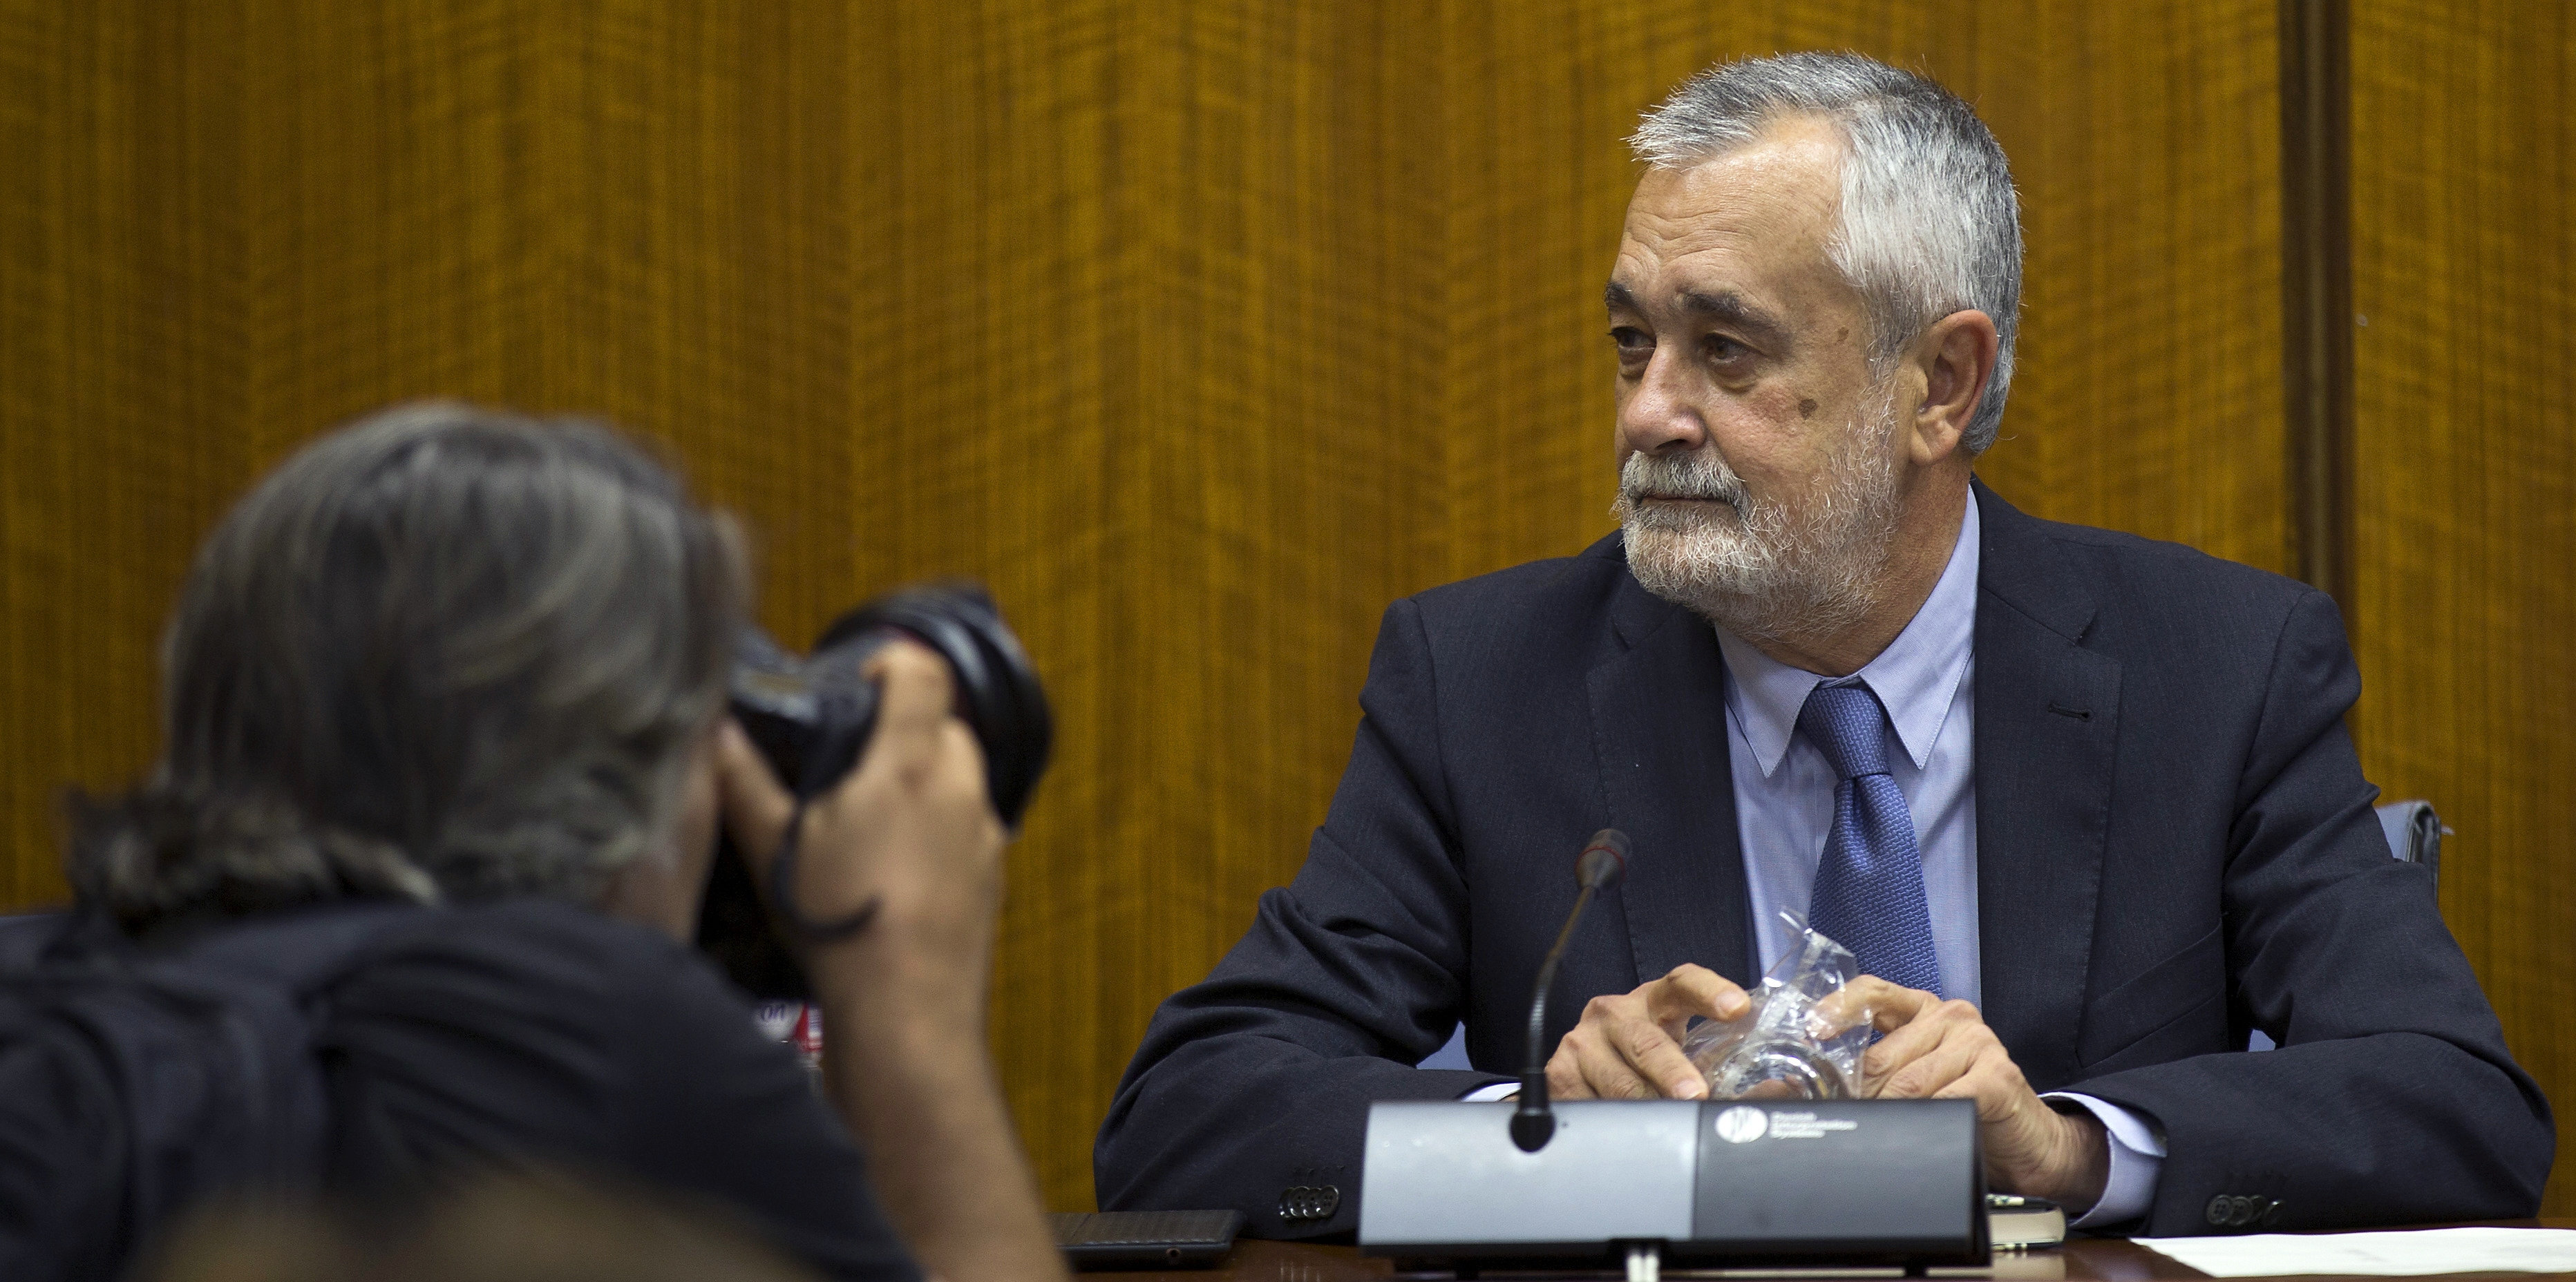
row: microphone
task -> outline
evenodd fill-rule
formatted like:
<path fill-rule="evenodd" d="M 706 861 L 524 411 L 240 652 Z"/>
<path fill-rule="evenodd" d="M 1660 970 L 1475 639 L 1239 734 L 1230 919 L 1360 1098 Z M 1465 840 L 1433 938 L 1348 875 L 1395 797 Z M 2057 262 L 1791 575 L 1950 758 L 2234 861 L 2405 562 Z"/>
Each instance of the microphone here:
<path fill-rule="evenodd" d="M 1578 921 L 1598 892 L 1618 883 L 1630 853 L 1630 841 L 1621 831 L 1606 828 L 1596 833 L 1577 858 L 1579 893 L 1559 934 L 1544 958 L 1535 985 L 1528 1028 L 1525 1067 L 1516 1111 L 1510 1122 L 1510 1135 L 1521 1151 L 1534 1153 L 1546 1145 L 1556 1129 L 1547 1092 L 1545 1030 L 1547 1003 L 1558 968 Z"/>

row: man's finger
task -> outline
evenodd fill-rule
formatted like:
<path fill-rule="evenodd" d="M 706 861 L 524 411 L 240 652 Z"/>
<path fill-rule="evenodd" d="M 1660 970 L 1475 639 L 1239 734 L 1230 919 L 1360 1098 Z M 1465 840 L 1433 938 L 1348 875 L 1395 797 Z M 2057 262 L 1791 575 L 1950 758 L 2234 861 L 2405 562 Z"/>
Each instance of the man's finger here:
<path fill-rule="evenodd" d="M 1926 1019 L 1906 1026 L 1886 1035 L 1865 1051 L 1862 1057 L 1863 1074 L 1870 1080 L 1883 1081 L 1897 1073 L 1939 1043 L 1942 1033 L 1938 1021 Z"/>
<path fill-rule="evenodd" d="M 1944 1036 L 1897 1069 L 1880 1077 L 1873 1093 L 1878 1097 L 1896 1099 L 1940 1097 L 1942 1093 L 1963 1078 L 1975 1067 L 1980 1048 L 1975 1039 L 1964 1036 Z M 1934 1023 L 1934 1029 L 1956 1028 Z"/>
<path fill-rule="evenodd" d="M 927 647 L 907 640 L 894 640 L 877 653 L 862 671 L 881 691 L 873 737 L 866 749 L 863 764 L 882 753 L 896 762 L 931 756 L 936 750 L 940 730 L 952 715 L 954 681 L 945 661 Z"/>
<path fill-rule="evenodd" d="M 1696 1016 L 1728 1021 L 1741 1018 L 1750 1008 L 1750 999 L 1736 983 L 1702 966 L 1686 963 L 1667 974 L 1663 979 L 1645 987 L 1649 1015 L 1658 1025 L 1673 1026 Z"/>
<path fill-rule="evenodd" d="M 1987 1024 L 1966 1001 L 1945 1001 L 1916 989 L 1895 989 L 1890 990 L 1914 1012 L 1914 1018 L 1881 1039 L 1860 1058 L 1861 1078 L 1876 1082 L 1891 1078 L 1960 1030 L 1979 1030 Z"/>
<path fill-rule="evenodd" d="M 1981 1122 L 1992 1123 L 2008 1120 L 2020 1103 L 2027 1084 L 2016 1082 L 2017 1073 L 1998 1046 L 1991 1053 L 1977 1055 L 1964 1073 L 1932 1094 L 1929 1098 L 1957 1098 L 1974 1100 Z"/>
<path fill-rule="evenodd" d="M 716 766 L 721 811 L 726 832 L 751 866 L 757 878 L 764 880 L 794 808 L 794 799 L 779 782 L 748 737 L 729 716 L 717 729 Z"/>
<path fill-rule="evenodd" d="M 1816 1003 L 1815 1015 L 1833 1033 L 1868 1020 L 1882 1031 L 1893 1031 L 1942 1002 L 1939 996 L 1925 991 L 1909 989 L 1872 975 L 1863 975 Z"/>
<path fill-rule="evenodd" d="M 1652 1083 L 1641 1077 L 1619 1052 L 1604 1044 L 1595 1043 L 1582 1048 L 1578 1056 L 1578 1068 L 1591 1095 L 1604 1100 L 1639 1100 L 1657 1098 L 1657 1092 Z"/>
<path fill-rule="evenodd" d="M 1592 1096 L 1582 1076 L 1577 1057 L 1572 1048 L 1573 1044 L 1570 1035 L 1550 1060 L 1546 1069 L 1546 1078 L 1551 1096 L 1558 1100 L 1588 1099 Z"/>
<path fill-rule="evenodd" d="M 1620 1054 L 1640 1079 L 1653 1085 L 1653 1094 L 1666 1098 L 1697 1099 L 1707 1095 L 1706 1080 L 1699 1070 L 1683 1055 L 1678 1044 L 1658 1023 L 1641 1017 L 1612 1023 L 1606 1030 Z"/>
<path fill-rule="evenodd" d="M 1574 1069 L 1581 1079 L 1583 1091 L 1593 1097 L 1612 1100 L 1653 1098 L 1657 1094 L 1652 1084 L 1639 1076 L 1618 1047 L 1625 1039 L 1613 1030 L 1614 1026 L 1637 1023 L 1643 1019 L 1644 1003 L 1632 995 L 1598 997 L 1588 1004 L 1581 1021 L 1560 1044 L 1561 1051 L 1572 1051 Z"/>

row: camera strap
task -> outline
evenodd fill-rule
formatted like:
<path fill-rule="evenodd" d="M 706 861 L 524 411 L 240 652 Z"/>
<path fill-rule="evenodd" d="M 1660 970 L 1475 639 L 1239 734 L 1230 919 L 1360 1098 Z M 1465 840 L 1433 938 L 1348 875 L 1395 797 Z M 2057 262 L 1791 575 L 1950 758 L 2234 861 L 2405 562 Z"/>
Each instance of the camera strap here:
<path fill-rule="evenodd" d="M 799 854 L 801 829 L 807 812 L 807 802 L 800 797 L 791 814 L 772 865 L 771 901 L 776 914 L 800 940 L 809 944 L 831 943 L 853 936 L 871 924 L 882 906 L 881 898 L 873 896 L 853 912 L 831 921 L 817 922 L 807 918 L 797 904 L 794 890 Z"/>

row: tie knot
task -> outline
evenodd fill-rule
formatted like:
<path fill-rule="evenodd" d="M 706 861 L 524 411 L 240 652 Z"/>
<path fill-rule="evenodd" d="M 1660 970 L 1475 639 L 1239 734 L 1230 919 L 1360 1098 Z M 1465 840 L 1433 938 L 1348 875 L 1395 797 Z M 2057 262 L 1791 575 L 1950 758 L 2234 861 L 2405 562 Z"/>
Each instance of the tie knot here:
<path fill-rule="evenodd" d="M 1811 691 L 1798 717 L 1797 728 L 1822 754 L 1841 780 L 1888 773 L 1883 734 L 1886 718 L 1880 701 L 1867 686 L 1819 684 Z"/>

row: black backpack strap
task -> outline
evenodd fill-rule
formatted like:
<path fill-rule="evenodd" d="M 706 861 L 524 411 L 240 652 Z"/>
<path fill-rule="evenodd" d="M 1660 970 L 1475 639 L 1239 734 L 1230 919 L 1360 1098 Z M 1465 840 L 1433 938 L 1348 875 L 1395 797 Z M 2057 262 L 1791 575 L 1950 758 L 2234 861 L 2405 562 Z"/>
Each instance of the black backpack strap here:
<path fill-rule="evenodd" d="M 416 929 L 435 928 L 439 914 L 416 906 L 366 902 L 271 914 L 144 946 L 77 950 L 8 975 L 0 988 L 0 1183 L 0 1195 L 42 1202 L 0 1213 L 0 1277 L 109 1274 L 175 1213 L 204 1194 L 229 1189 L 311 1189 L 323 1175 L 327 1098 L 308 1006 L 316 993 Z"/>
<path fill-rule="evenodd" d="M 34 965 L 44 953 L 67 929 L 74 916 L 66 911 L 0 915 L 0 973 L 22 970 Z"/>
<path fill-rule="evenodd" d="M 419 928 L 435 928 L 442 916 L 419 905 L 371 902 L 319 907 L 263 916 L 209 932 L 164 955 L 147 954 L 135 972 L 142 985 L 163 1002 L 195 1003 L 217 1017 L 228 1043 L 225 1059 L 239 1074 L 236 1093 L 242 1113 L 235 1130 L 242 1158 L 220 1184 L 253 1183 L 266 1188 L 308 1189 L 322 1178 L 328 1124 L 328 1087 L 316 1056 L 315 996 Z"/>
<path fill-rule="evenodd" d="M 130 951 L 132 944 L 103 912 L 79 909 L 0 915 L 0 981 L 19 971 L 100 951 Z"/>
<path fill-rule="evenodd" d="M 376 951 L 410 935 L 414 928 L 433 928 L 440 919 L 436 910 L 409 903 L 366 901 L 290 910 L 225 924 L 164 947 L 142 952 L 139 969 L 147 973 L 174 966 L 200 974 L 220 974 L 241 982 L 264 984 L 305 999 L 365 963 Z"/>

